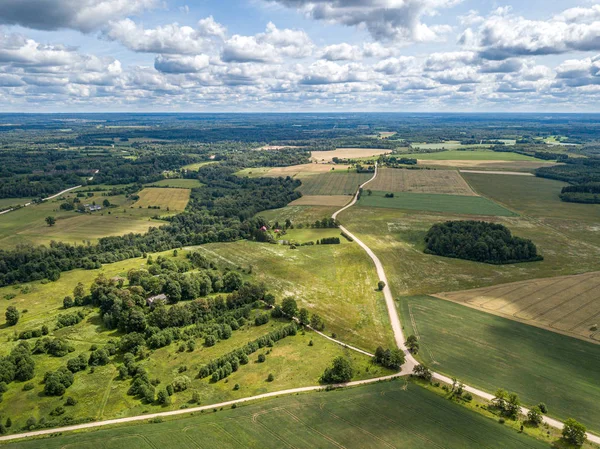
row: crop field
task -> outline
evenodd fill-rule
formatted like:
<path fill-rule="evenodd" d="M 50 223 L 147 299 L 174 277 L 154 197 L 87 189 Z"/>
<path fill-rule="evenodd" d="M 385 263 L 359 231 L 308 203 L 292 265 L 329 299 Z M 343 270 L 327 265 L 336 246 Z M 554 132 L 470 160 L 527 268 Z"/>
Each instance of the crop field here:
<path fill-rule="evenodd" d="M 488 161 L 536 161 L 539 160 L 533 157 L 511 152 L 497 152 L 489 150 L 466 150 L 462 151 L 456 150 L 450 150 L 431 153 L 421 153 L 403 154 L 403 156 L 415 158 L 419 160 L 465 160 Z"/>
<path fill-rule="evenodd" d="M 476 196 L 475 193 L 457 171 L 451 170 L 415 170 L 388 168 L 384 168 L 379 170 L 376 178 L 364 187 L 375 191 L 399 192 L 428 193 L 435 194 L 446 194 Z"/>
<path fill-rule="evenodd" d="M 412 156 L 417 158 L 419 166 L 437 167 L 442 168 L 448 167 L 455 168 L 468 168 L 486 170 L 504 170 L 530 172 L 540 167 L 556 165 L 554 162 L 531 160 L 520 160 L 516 161 L 504 160 L 445 160 L 421 159 L 419 154 Z"/>
<path fill-rule="evenodd" d="M 518 321 L 600 343 L 600 273 L 595 272 L 578 275 L 530 280 L 471 290 L 436 294 L 435 296 Z"/>
<path fill-rule="evenodd" d="M 156 186 L 165 187 L 190 189 L 199 187 L 203 186 L 201 182 L 195 179 L 186 179 L 174 178 L 172 179 L 165 179 L 152 183 L 148 185 L 149 187 Z"/>
<path fill-rule="evenodd" d="M 349 159 L 366 158 L 391 153 L 391 150 L 385 149 L 357 148 L 339 148 L 332 151 L 313 151 L 311 154 L 311 159 L 320 163 L 324 163 L 331 162 L 334 157 L 342 159 Z"/>
<path fill-rule="evenodd" d="M 600 431 L 600 384 L 597 379 L 600 368 L 600 345 L 595 344 L 510 320 L 439 299 L 425 296 L 400 298 L 401 315 L 405 329 L 419 338 L 421 346 L 419 356 L 427 365 L 440 372 L 456 377 L 467 384 L 479 387 L 491 393 L 502 387 L 517 393 L 525 405 L 535 405 L 541 401 L 548 405 L 549 415 L 562 419 L 573 417 L 595 431 Z"/>
<path fill-rule="evenodd" d="M 339 339 L 367 350 L 374 351 L 377 346 L 391 347 L 393 339 L 385 304 L 382 293 L 377 290 L 377 277 L 371 261 L 361 248 L 356 244 L 323 245 L 305 246 L 292 250 L 286 246 L 243 241 L 231 243 L 217 243 L 200 246 L 206 256 L 227 267 L 252 267 L 253 276 L 258 280 L 263 281 L 280 297 L 294 296 L 300 307 L 306 307 L 311 313 L 316 312 L 324 319 L 326 326 L 325 333 L 335 333 Z M 290 233 L 311 240 L 320 230 L 294 230 Z M 323 231 L 335 233 L 339 237 L 339 229 Z"/>
<path fill-rule="evenodd" d="M 133 207 L 146 208 L 149 206 L 156 206 L 163 210 L 176 211 L 183 211 L 188 203 L 190 195 L 190 190 L 186 188 L 145 188 L 138 193 L 139 198 L 133 205 Z"/>
<path fill-rule="evenodd" d="M 330 165 L 311 163 L 313 164 L 304 164 L 281 167 L 256 167 L 244 169 L 236 173 L 238 176 L 259 177 L 293 177 L 304 178 L 311 175 L 320 174 L 337 171 L 346 172 L 351 166 L 342 164 L 336 165 Z"/>
<path fill-rule="evenodd" d="M 349 195 L 355 193 L 360 185 L 372 177 L 372 173 L 338 172 L 330 173 L 315 175 L 308 177 L 302 178 L 302 185 L 297 189 L 304 195 Z"/>
<path fill-rule="evenodd" d="M 467 409 L 417 385 L 395 381 L 330 392 L 321 392 L 278 398 L 236 408 L 204 413 L 155 424 L 144 423 L 74 434 L 65 434 L 50 438 L 10 444 L 6 448 L 34 449 L 90 449 L 100 447 L 105 449 L 146 448 L 184 449 L 205 448 L 231 449 L 243 447 L 272 449 L 286 447 L 302 449 L 322 448 L 326 449 L 343 448 L 464 449 L 489 447 L 542 449 L 550 447 L 550 439 L 539 441 Z"/>
<path fill-rule="evenodd" d="M 385 197 L 386 192 L 373 190 L 371 195 L 363 194 L 360 199 L 358 205 L 365 207 L 387 208 L 449 213 L 452 214 L 494 216 L 514 216 L 516 214 L 486 198 L 475 196 L 403 192 L 394 193 L 394 197 L 390 198 Z M 368 183 L 366 187 L 371 187 Z"/>
<path fill-rule="evenodd" d="M 312 205 L 317 206 L 337 206 L 341 207 L 347 204 L 351 201 L 352 197 L 351 195 L 305 195 L 300 198 L 288 204 L 291 206 Z"/>
<path fill-rule="evenodd" d="M 285 222 L 286 219 L 290 219 L 294 224 L 309 224 L 313 223 L 317 220 L 330 217 L 334 212 L 340 208 L 339 206 L 303 205 L 293 205 L 291 204 L 286 207 L 259 212 L 256 216 L 261 216 L 273 224 L 277 221 L 281 223 Z M 322 196 L 320 197 L 327 198 L 327 196 Z"/>
<path fill-rule="evenodd" d="M 471 149 L 475 149 L 488 148 L 492 145 L 486 144 L 467 144 L 465 145 L 457 141 L 448 141 L 440 143 L 412 143 L 410 147 L 417 149 L 421 149 L 438 150 L 443 149 L 448 150 Z"/>

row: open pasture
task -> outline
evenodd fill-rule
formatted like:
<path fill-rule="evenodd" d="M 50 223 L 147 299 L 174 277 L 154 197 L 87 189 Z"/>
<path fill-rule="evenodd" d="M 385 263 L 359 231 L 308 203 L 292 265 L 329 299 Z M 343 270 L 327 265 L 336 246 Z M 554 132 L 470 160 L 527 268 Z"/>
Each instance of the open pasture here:
<path fill-rule="evenodd" d="M 169 449 L 217 448 L 224 449 L 245 447 L 250 448 L 278 449 L 284 447 L 303 449 L 321 448 L 326 449 L 392 448 L 417 449 L 478 449 L 482 447 L 500 447 L 508 449 L 538 449 L 550 447 L 550 438 L 545 442 L 533 438 L 469 410 L 417 385 L 395 381 L 330 392 L 320 392 L 278 398 L 215 412 L 208 412 L 155 424 L 142 422 L 126 426 L 73 434 L 65 434 L 49 438 L 9 444 L 6 448 L 34 449 L 54 449 L 91 448 L 118 449 L 134 447 L 142 449 L 159 447 Z"/>
<path fill-rule="evenodd" d="M 202 186 L 202 183 L 196 179 L 171 178 L 172 179 L 165 179 L 155 182 L 148 184 L 149 187 L 157 186 L 164 187 L 178 188 L 187 189 L 197 188 Z"/>
<path fill-rule="evenodd" d="M 203 166 L 215 163 L 217 161 L 206 161 L 202 162 L 199 162 L 186 165 L 181 168 L 188 170 L 197 171 L 200 167 L 204 167 Z"/>
<path fill-rule="evenodd" d="M 290 203 L 288 206 L 281 208 L 268 210 L 260 212 L 256 215 L 264 218 L 273 224 L 277 221 L 281 223 L 285 222 L 286 219 L 290 219 L 295 226 L 300 223 L 309 225 L 317 220 L 330 217 L 334 212 L 340 208 L 339 206 L 305 205 L 294 205 Z M 329 196 L 318 196 L 321 198 L 326 198 Z"/>
<path fill-rule="evenodd" d="M 600 429 L 600 385 L 597 380 L 600 369 L 600 345 L 595 344 L 510 320 L 447 301 L 426 296 L 400 298 L 401 318 L 407 334 L 413 334 L 418 337 L 421 346 L 418 357 L 427 365 L 435 370 L 457 378 L 466 384 L 478 387 L 493 394 L 500 387 L 518 394 L 525 405 L 534 405 L 544 401 L 548 406 L 549 415 L 563 420 L 571 416 L 584 424 L 597 433 Z"/>
<path fill-rule="evenodd" d="M 335 165 L 330 165 L 311 163 L 313 164 L 304 164 L 281 167 L 256 167 L 244 169 L 236 173 L 238 176 L 259 177 L 294 177 L 303 178 L 307 176 L 318 174 L 324 174 L 329 172 L 346 171 L 351 167 L 343 164 Z"/>
<path fill-rule="evenodd" d="M 435 160 L 440 161 L 444 160 L 477 161 L 539 161 L 536 158 L 529 156 L 511 152 L 497 152 L 489 150 L 483 150 L 466 150 L 462 151 L 456 150 L 442 151 L 430 153 L 423 153 L 403 154 L 403 156 L 415 158 L 419 160 Z"/>
<path fill-rule="evenodd" d="M 558 332 L 600 343 L 600 272 L 585 273 L 587 274 L 531 280 L 463 291 L 439 293 L 434 296 L 466 305 L 484 311 Z"/>
<path fill-rule="evenodd" d="M 397 192 L 429 193 L 434 194 L 446 194 L 476 196 L 475 193 L 457 171 L 451 170 L 418 170 L 387 168 L 383 168 L 379 170 L 376 178 L 364 187 L 365 188 L 378 191 Z"/>
<path fill-rule="evenodd" d="M 188 203 L 190 195 L 190 190 L 186 188 L 153 188 L 145 188 L 138 193 L 139 198 L 133 205 L 134 208 L 146 208 L 149 206 L 155 206 L 160 207 L 161 210 L 178 211 L 183 211 Z"/>
<path fill-rule="evenodd" d="M 297 189 L 304 195 L 349 195 L 355 193 L 360 185 L 372 177 L 372 173 L 341 172 L 337 172 L 315 175 L 308 177 L 302 178 L 302 185 Z"/>
<path fill-rule="evenodd" d="M 303 205 L 316 206 L 337 206 L 341 207 L 347 204 L 352 200 L 352 196 L 348 195 L 306 195 L 288 204 L 291 206 L 299 206 Z"/>
<path fill-rule="evenodd" d="M 364 148 L 339 148 L 332 151 L 313 151 L 311 154 L 311 160 L 316 161 L 319 163 L 330 163 L 334 157 L 342 159 L 353 159 L 366 158 L 390 153 L 393 151 L 386 149 Z"/>
<path fill-rule="evenodd" d="M 466 215 L 503 216 L 514 216 L 514 213 L 486 198 L 472 195 L 471 196 L 459 195 L 424 193 L 402 192 L 394 193 L 394 197 L 389 198 L 384 195 L 389 192 L 373 190 L 370 195 L 363 193 L 358 203 L 360 206 L 369 207 L 399 209 Z M 366 189 L 371 187 L 368 183 Z"/>

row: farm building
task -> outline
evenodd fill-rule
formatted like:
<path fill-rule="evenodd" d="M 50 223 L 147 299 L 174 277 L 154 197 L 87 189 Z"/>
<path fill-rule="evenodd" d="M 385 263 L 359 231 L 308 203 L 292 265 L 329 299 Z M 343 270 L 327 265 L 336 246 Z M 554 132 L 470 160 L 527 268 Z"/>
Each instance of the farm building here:
<path fill-rule="evenodd" d="M 84 206 L 86 211 L 92 212 L 94 211 L 98 211 L 102 209 L 102 207 L 98 205 L 94 205 L 86 204 Z"/>
<path fill-rule="evenodd" d="M 166 304 L 167 302 L 167 298 L 165 294 L 161 294 L 157 295 L 146 298 L 146 302 L 149 307 L 154 307 L 157 305 L 162 304 Z"/>

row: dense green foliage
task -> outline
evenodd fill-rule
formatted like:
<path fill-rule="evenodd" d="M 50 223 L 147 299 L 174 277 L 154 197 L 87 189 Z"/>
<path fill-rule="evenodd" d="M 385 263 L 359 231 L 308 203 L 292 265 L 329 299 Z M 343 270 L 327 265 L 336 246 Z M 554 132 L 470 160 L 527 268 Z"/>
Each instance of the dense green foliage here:
<path fill-rule="evenodd" d="M 503 225 L 477 221 L 450 221 L 434 225 L 427 233 L 425 237 L 426 248 L 425 253 L 495 264 L 499 264 L 543 260 L 537 253 L 537 249 L 534 243 L 530 240 L 513 236 L 508 228 Z"/>
<path fill-rule="evenodd" d="M 333 384 L 349 382 L 352 378 L 354 374 L 354 371 L 348 359 L 344 357 L 340 356 L 334 359 L 331 367 L 326 368 L 320 380 L 322 383 Z"/>
<path fill-rule="evenodd" d="M 585 203 L 596 204 L 600 203 L 600 182 L 595 182 L 593 183 L 582 184 L 567 186 L 562 188 L 560 196 L 561 200 L 569 202 Z"/>

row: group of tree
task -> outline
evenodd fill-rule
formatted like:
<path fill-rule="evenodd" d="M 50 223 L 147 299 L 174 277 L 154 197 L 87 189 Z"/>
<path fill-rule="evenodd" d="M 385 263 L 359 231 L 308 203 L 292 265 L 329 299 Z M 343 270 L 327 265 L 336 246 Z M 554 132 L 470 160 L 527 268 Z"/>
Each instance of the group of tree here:
<path fill-rule="evenodd" d="M 399 370 L 404 363 L 405 359 L 404 353 L 400 349 L 396 348 L 392 349 L 383 349 L 380 345 L 376 350 L 373 358 L 373 362 L 382 366 L 395 370 Z"/>
<path fill-rule="evenodd" d="M 470 260 L 493 264 L 502 264 L 542 260 L 534 243 L 530 240 L 513 236 L 508 228 L 503 225 L 479 221 L 448 221 L 448 222 L 436 224 L 432 226 L 425 236 L 425 253 L 448 257 Z"/>
<path fill-rule="evenodd" d="M 354 370 L 350 362 L 347 358 L 342 356 L 337 356 L 333 361 L 331 367 L 327 367 L 321 377 L 320 380 L 321 383 L 330 384 L 336 384 L 349 382 L 352 378 L 354 374 Z"/>

